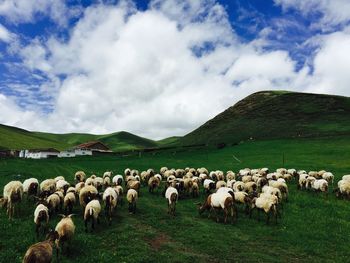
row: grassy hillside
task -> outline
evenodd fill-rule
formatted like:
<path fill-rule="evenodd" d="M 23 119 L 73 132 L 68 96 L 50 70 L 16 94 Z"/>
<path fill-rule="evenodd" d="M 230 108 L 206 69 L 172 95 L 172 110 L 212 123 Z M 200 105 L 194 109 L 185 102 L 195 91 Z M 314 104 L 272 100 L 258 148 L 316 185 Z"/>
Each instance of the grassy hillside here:
<path fill-rule="evenodd" d="M 243 208 L 239 208 L 238 222 L 234 225 L 218 223 L 204 215 L 199 216 L 194 203 L 205 199 L 203 193 L 198 199 L 188 198 L 179 200 L 177 207 L 177 215 L 174 219 L 167 215 L 167 203 L 159 190 L 154 194 L 149 194 L 146 187 L 142 188 L 135 215 L 129 215 L 126 205 L 117 208 L 111 228 L 109 227 L 102 213 L 101 225 L 97 225 L 94 233 L 85 233 L 82 212 L 77 204 L 73 212 L 77 214 L 73 219 L 77 227 L 70 254 L 65 254 L 61 259 L 60 263 L 78 262 L 259 262 L 349 262 L 350 227 L 349 220 L 350 210 L 349 201 L 336 199 L 331 192 L 327 195 L 297 190 L 295 181 L 290 181 L 289 186 L 290 195 L 289 202 L 283 205 L 282 218 L 277 225 L 266 225 L 264 220 L 258 222 L 256 213 L 251 220 L 243 214 Z M 210 170 L 237 170 L 247 167 L 268 167 L 272 170 L 283 166 L 283 153 L 286 167 L 299 169 L 314 170 L 326 169 L 334 173 L 337 180 L 350 171 L 350 136 L 339 136 L 331 138 L 306 138 L 267 140 L 243 143 L 239 145 L 218 150 L 199 150 L 187 149 L 175 154 L 173 150 L 149 153 L 145 153 L 141 156 L 85 157 L 69 159 L 28 160 L 18 159 L 0 160 L 0 190 L 9 181 L 15 179 L 23 180 L 30 177 L 36 177 L 40 179 L 62 175 L 72 182 L 74 172 L 81 169 L 90 174 L 94 173 L 100 175 L 107 170 L 112 170 L 116 173 L 120 173 L 127 167 L 143 170 L 152 167 L 158 170 L 161 166 L 176 167 L 206 167 Z M 0 210 L 0 254 L 1 262 L 20 262 L 28 246 L 36 242 L 33 219 L 34 203 L 25 201 L 21 206 L 20 214 L 11 223 L 7 220 L 4 210 Z M 57 215 L 50 219 L 50 226 L 54 227 L 59 219 Z M 233 159 L 234 154 L 242 163 Z"/>
<path fill-rule="evenodd" d="M 123 131 L 105 135 L 98 135 L 79 133 L 57 134 L 38 132 L 32 132 L 14 127 L 3 125 L 0 124 L 0 149 L 17 149 L 40 148 L 46 148 L 53 147 L 59 150 L 63 150 L 88 141 L 98 140 L 104 143 L 115 151 L 121 151 L 144 148 L 150 148 L 158 146 L 157 142 Z"/>
<path fill-rule="evenodd" d="M 326 95 L 299 93 L 278 91 L 267 91 L 255 93 L 251 95 L 229 108 L 179 140 L 179 143 L 184 145 L 201 143 L 208 144 L 212 144 L 224 142 L 232 144 L 251 139 L 259 139 L 309 137 L 313 137 L 329 135 L 350 134 L 350 98 L 346 97 Z"/>

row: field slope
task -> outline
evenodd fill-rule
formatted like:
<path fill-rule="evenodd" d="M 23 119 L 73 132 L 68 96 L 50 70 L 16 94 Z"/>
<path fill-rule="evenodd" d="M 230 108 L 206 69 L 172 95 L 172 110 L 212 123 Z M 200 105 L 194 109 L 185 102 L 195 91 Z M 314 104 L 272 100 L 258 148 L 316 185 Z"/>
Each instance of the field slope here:
<path fill-rule="evenodd" d="M 285 138 L 331 136 L 343 134 L 350 134 L 350 98 L 338 96 L 277 91 L 263 91 L 251 95 L 240 101 L 179 140 L 179 144 L 185 145 L 196 144 L 213 144 L 222 143 L 233 144 L 251 139 L 266 139 Z"/>

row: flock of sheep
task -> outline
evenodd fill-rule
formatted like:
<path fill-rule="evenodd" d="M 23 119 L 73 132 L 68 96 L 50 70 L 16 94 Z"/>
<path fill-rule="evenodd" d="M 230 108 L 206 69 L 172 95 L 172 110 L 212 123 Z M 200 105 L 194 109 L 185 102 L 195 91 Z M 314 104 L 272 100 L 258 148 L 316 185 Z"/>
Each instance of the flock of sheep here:
<path fill-rule="evenodd" d="M 297 181 L 298 188 L 323 192 L 328 192 L 328 185 L 333 183 L 335 175 L 326 171 L 299 171 L 292 169 L 281 168 L 271 173 L 268 168 L 256 169 L 242 169 L 238 173 L 217 171 L 208 172 L 206 168 L 169 169 L 163 166 L 157 174 L 152 168 L 142 172 L 126 168 L 123 175 L 114 175 L 109 171 L 104 173 L 102 177 L 91 175 L 88 179 L 83 171 L 76 172 L 74 176 L 75 184 L 71 184 L 61 176 L 40 182 L 35 178 L 26 179 L 23 184 L 19 181 L 11 181 L 4 188 L 4 195 L 0 200 L 0 204 L 7 209 L 9 220 L 14 216 L 15 206 L 21 202 L 25 193 L 28 199 L 33 198 L 36 202 L 36 207 L 34 211 L 34 222 L 36 226 L 36 234 L 39 238 L 40 233 L 48 233 L 45 241 L 32 245 L 25 254 L 23 262 L 51 262 L 54 247 L 56 247 L 57 258 L 66 244 L 68 250 L 75 231 L 75 225 L 72 218 L 72 212 L 75 205 L 79 202 L 83 215 L 86 233 L 90 222 L 92 231 L 101 216 L 102 206 L 104 209 L 105 215 L 110 225 L 117 205 L 122 205 L 125 192 L 130 214 L 136 212 L 136 204 L 139 197 L 141 185 L 147 186 L 150 194 L 160 188 L 167 201 L 169 214 L 175 217 L 176 205 L 179 199 L 191 196 L 195 198 L 199 196 L 200 188 L 207 194 L 203 203 L 197 203 L 200 215 L 207 210 L 209 218 L 212 212 L 215 213 L 217 222 L 219 222 L 219 214 L 223 210 L 225 224 L 230 217 L 232 224 L 236 221 L 238 213 L 238 206 L 243 206 L 245 213 L 251 217 L 254 210 L 258 210 L 258 218 L 260 218 L 260 211 L 264 212 L 268 223 L 272 215 L 277 222 L 283 202 L 288 200 L 288 187 L 287 183 L 293 179 Z M 344 175 L 338 186 L 334 191 L 338 197 L 350 199 L 350 175 Z M 53 230 L 47 230 L 49 219 L 60 211 L 62 218 Z"/>

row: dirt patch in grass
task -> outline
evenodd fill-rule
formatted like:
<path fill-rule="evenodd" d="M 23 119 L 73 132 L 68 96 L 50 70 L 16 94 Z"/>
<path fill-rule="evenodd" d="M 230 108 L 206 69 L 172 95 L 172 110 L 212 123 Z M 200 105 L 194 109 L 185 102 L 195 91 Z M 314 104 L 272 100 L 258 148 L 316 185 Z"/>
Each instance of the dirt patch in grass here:
<path fill-rule="evenodd" d="M 168 236 L 163 233 L 159 233 L 155 238 L 151 239 L 147 239 L 146 241 L 150 246 L 152 249 L 158 251 L 161 247 L 162 245 L 167 244 L 171 242 L 172 242 Z"/>

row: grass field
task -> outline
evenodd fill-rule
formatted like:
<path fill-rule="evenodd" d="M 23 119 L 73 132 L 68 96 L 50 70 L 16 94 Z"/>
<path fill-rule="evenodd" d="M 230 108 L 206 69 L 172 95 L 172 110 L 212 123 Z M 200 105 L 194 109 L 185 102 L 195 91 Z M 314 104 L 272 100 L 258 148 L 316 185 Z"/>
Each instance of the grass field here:
<path fill-rule="evenodd" d="M 331 192 L 327 196 L 310 192 L 296 190 L 296 181 L 289 182 L 290 200 L 284 206 L 281 220 L 276 224 L 266 225 L 264 218 L 258 223 L 256 213 L 251 220 L 240 211 L 238 221 L 235 225 L 219 224 L 203 215 L 199 216 L 194 202 L 203 201 L 204 194 L 197 199 L 191 198 L 180 200 L 177 205 L 177 215 L 174 219 L 167 215 L 167 207 L 165 199 L 160 193 L 149 194 L 146 188 L 142 189 L 135 216 L 128 214 L 127 205 L 117 208 L 111 228 L 103 218 L 94 233 L 85 233 L 80 206 L 75 207 L 74 213 L 78 214 L 74 219 L 77 228 L 71 253 L 62 257 L 60 262 L 350 262 L 350 201 L 338 200 Z M 154 153 L 144 153 L 141 157 L 137 155 L 120 157 L 86 157 L 69 159 L 27 160 L 14 159 L 0 160 L 0 185 L 1 189 L 8 181 L 15 179 L 23 180 L 30 177 L 41 179 L 62 175 L 72 183 L 74 172 L 81 169 L 89 173 L 101 174 L 107 170 L 113 170 L 115 174 L 120 173 L 127 167 L 143 170 L 151 167 L 155 169 L 165 166 L 178 168 L 204 166 L 210 169 L 235 170 L 246 167 L 254 168 L 266 166 L 275 169 L 284 166 L 288 168 L 311 170 L 325 169 L 334 172 L 337 181 L 345 174 L 350 173 L 350 137 L 338 137 L 311 139 L 297 139 L 261 141 L 253 141 L 222 149 L 190 149 L 179 151 L 170 150 Z M 0 211 L 0 262 L 20 262 L 27 248 L 36 241 L 33 220 L 34 204 L 25 202 L 21 206 L 21 214 L 11 222 L 8 221 L 4 210 Z M 49 221 L 53 228 L 59 219 L 55 217 Z M 234 160 L 234 154 L 241 162 Z"/>

